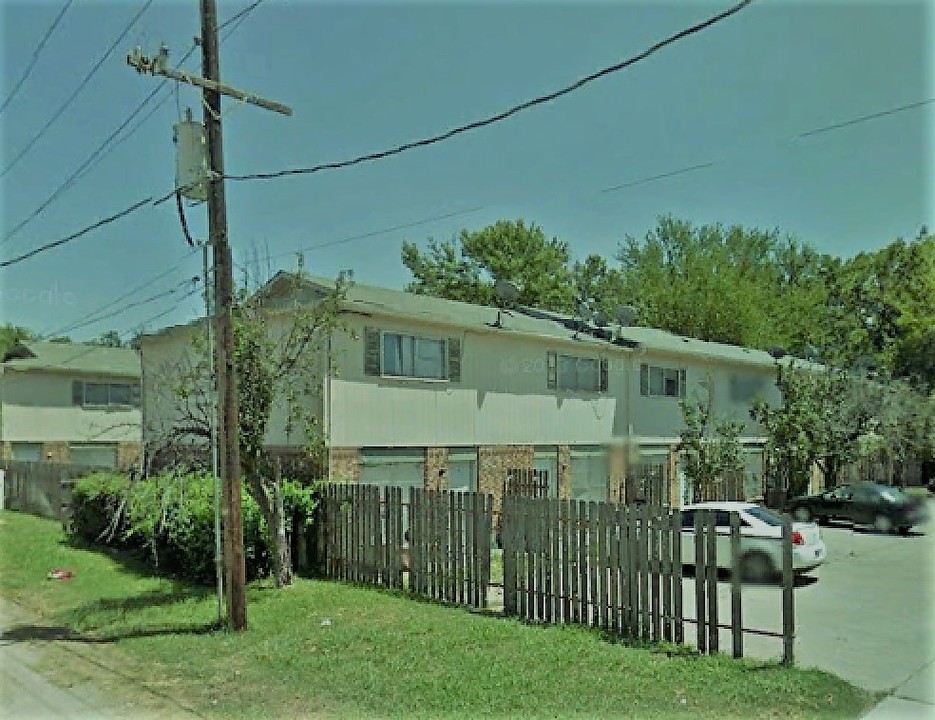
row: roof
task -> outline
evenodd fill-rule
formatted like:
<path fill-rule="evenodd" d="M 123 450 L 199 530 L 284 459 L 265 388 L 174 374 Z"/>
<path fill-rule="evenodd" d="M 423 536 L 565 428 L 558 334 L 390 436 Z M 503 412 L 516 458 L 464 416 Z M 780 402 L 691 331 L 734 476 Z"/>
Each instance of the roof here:
<path fill-rule="evenodd" d="M 75 343 L 30 342 L 19 344 L 8 351 L 3 358 L 3 368 L 22 370 L 40 370 L 128 377 L 139 377 L 141 373 L 140 358 L 136 350 Z"/>
<path fill-rule="evenodd" d="M 600 327 L 565 314 L 525 307 L 518 307 L 505 310 L 353 282 L 348 288 L 344 305 L 347 311 L 370 315 L 378 315 L 470 330 L 482 329 L 507 335 L 560 339 L 600 348 L 614 347 L 623 350 L 645 350 L 768 367 L 776 365 L 776 359 L 766 351 L 684 337 L 660 329 L 633 326 L 620 328 Z M 267 308 L 286 309 L 296 302 L 308 303 L 320 298 L 335 287 L 335 279 L 279 271 L 257 294 Z M 173 328 L 168 328 L 154 335 L 169 333 Z M 781 361 L 788 364 L 792 357 Z M 796 364 L 808 364 L 796 359 Z"/>
<path fill-rule="evenodd" d="M 622 327 L 617 332 L 608 327 L 600 327 L 565 314 L 523 307 L 518 307 L 501 317 L 503 332 L 569 339 L 605 346 L 612 343 L 623 348 L 655 350 L 661 352 L 768 366 L 773 366 L 776 360 L 766 351 L 684 337 L 660 329 L 641 327 Z M 346 305 L 349 309 L 466 328 L 484 326 L 493 327 L 498 315 L 498 309 L 419 294 L 355 283 L 348 288 Z M 263 288 L 270 297 L 282 292 L 287 282 L 294 288 L 299 276 L 293 273 L 280 272 Z M 336 282 L 330 278 L 306 276 L 300 280 L 313 294 L 316 289 L 325 292 L 334 288 Z"/>

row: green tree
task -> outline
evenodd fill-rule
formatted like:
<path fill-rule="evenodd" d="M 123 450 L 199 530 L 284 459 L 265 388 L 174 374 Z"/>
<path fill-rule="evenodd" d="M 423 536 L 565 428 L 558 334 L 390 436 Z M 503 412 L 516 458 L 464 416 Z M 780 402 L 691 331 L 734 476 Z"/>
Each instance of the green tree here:
<path fill-rule="evenodd" d="M 780 486 L 795 496 L 807 492 L 812 467 L 816 467 L 824 474 L 826 485 L 836 485 L 842 469 L 860 456 L 861 440 L 873 429 L 882 397 L 879 387 L 863 378 L 856 378 L 843 370 L 813 366 L 803 367 L 791 364 L 778 364 L 776 384 L 782 395 L 782 404 L 776 408 L 762 399 L 755 400 L 750 412 L 751 417 L 762 425 L 768 436 L 767 448 L 773 473 L 777 474 Z"/>
<path fill-rule="evenodd" d="M 706 393 L 705 397 L 696 397 L 691 400 L 681 400 L 680 404 L 684 425 L 681 435 L 681 449 L 684 455 L 684 469 L 686 477 L 692 482 L 693 503 L 721 496 L 720 491 L 729 477 L 743 469 L 743 454 L 739 437 L 745 427 L 743 423 L 727 418 L 718 418 L 713 414 L 710 379 L 703 383 Z"/>
<path fill-rule="evenodd" d="M 90 344 L 114 348 L 121 348 L 126 347 L 126 345 L 121 338 L 119 333 L 115 330 L 111 330 L 104 332 L 96 339 L 90 342 Z"/>
<path fill-rule="evenodd" d="M 0 327 L 0 357 L 5 356 L 8 351 L 17 345 L 26 342 L 30 342 L 38 339 L 36 334 L 27 328 L 8 323 Z"/>
<path fill-rule="evenodd" d="M 695 228 L 691 223 L 663 215 L 655 228 L 640 241 L 628 236 L 618 251 L 623 281 L 623 300 L 638 307 L 640 324 L 699 339 L 762 348 L 780 346 L 800 354 L 822 340 L 823 285 L 821 279 L 822 256 L 791 238 L 781 238 L 777 232 L 746 229 L 738 226 L 707 225 Z"/>
<path fill-rule="evenodd" d="M 831 314 L 828 328 L 841 339 L 839 360 L 842 365 L 851 365 L 860 358 L 872 358 L 876 370 L 890 377 L 907 377 L 914 383 L 935 387 L 935 264 L 935 238 L 921 234 L 916 240 L 909 242 L 899 239 L 878 251 L 861 254 L 831 266 L 826 276 Z"/>
<path fill-rule="evenodd" d="M 457 239 L 440 243 L 430 239 L 427 251 L 423 253 L 411 242 L 403 242 L 402 261 L 415 278 L 407 287 L 410 292 L 485 305 L 499 304 L 494 287 L 496 280 L 512 281 L 521 289 L 516 303 L 550 310 L 570 312 L 575 311 L 575 287 L 572 272 L 569 268 L 570 257 L 567 243 L 554 238 L 548 239 L 542 229 L 534 224 L 528 225 L 522 219 L 515 221 L 502 220 L 475 233 L 463 229 Z"/>
<path fill-rule="evenodd" d="M 271 563 L 276 586 L 281 587 L 292 583 L 292 565 L 283 506 L 282 479 L 265 445 L 274 406 L 283 408 L 286 434 L 303 438 L 307 457 L 321 464 L 326 443 L 324 431 L 312 406 L 320 402 L 324 375 L 331 370 L 327 350 L 332 334 L 342 328 L 340 307 L 351 281 L 349 275 L 341 274 L 336 281 L 334 289 L 311 304 L 301 301 L 301 288 L 294 286 L 291 293 L 272 298 L 261 293 L 251 296 L 242 291 L 233 313 L 234 337 L 234 360 L 238 379 L 239 421 L 239 443 L 242 477 L 248 491 L 259 506 L 265 520 L 272 552 Z M 162 431 L 161 445 L 169 455 L 193 439 L 202 443 L 210 437 L 211 404 L 208 392 L 211 363 L 204 342 L 198 341 L 186 359 L 165 369 L 160 383 L 174 395 L 173 423 Z M 280 333 L 270 319 L 274 317 L 289 317 Z M 176 455 L 175 464 L 184 464 L 187 459 Z"/>

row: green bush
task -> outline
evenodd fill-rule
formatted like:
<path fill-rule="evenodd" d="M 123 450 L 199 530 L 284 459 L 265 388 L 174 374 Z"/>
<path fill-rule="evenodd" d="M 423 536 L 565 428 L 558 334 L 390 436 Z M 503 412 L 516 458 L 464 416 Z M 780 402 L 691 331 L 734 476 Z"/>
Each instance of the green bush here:
<path fill-rule="evenodd" d="M 125 474 L 109 473 L 97 473 L 77 480 L 72 489 L 72 533 L 91 542 L 103 542 L 119 546 L 126 536 L 125 516 L 121 509 L 130 482 Z"/>
<path fill-rule="evenodd" d="M 75 520 L 72 533 L 87 540 L 125 548 L 138 548 L 160 572 L 211 584 L 215 577 L 214 488 L 211 476 L 202 472 L 183 475 L 161 475 L 131 482 L 125 476 L 97 475 L 84 479 L 76 485 L 73 497 Z M 247 578 L 251 580 L 268 575 L 270 568 L 270 556 L 267 528 L 259 507 L 245 490 L 242 495 L 244 551 Z M 283 480 L 284 507 L 288 533 L 294 533 L 295 519 L 301 524 L 300 533 L 310 528 L 317 503 L 317 489 L 288 480 Z"/>

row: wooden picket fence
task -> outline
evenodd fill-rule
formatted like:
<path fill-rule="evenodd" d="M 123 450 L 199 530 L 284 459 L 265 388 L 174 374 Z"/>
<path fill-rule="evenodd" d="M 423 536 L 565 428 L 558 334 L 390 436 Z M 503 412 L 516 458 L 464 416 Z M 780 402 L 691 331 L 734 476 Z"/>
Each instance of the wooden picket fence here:
<path fill-rule="evenodd" d="M 98 469 L 66 464 L 39 462 L 2 461 L 0 465 L 0 470 L 3 474 L 3 479 L 0 483 L 0 507 L 15 510 L 62 521 L 67 528 L 70 524 L 72 510 L 71 505 L 72 488 L 76 480 L 97 471 Z"/>
<path fill-rule="evenodd" d="M 681 603 L 680 514 L 661 507 L 616 505 L 610 503 L 510 497 L 504 499 L 503 531 L 504 613 L 532 621 L 589 624 L 629 637 L 682 642 L 683 630 Z"/>
<path fill-rule="evenodd" d="M 493 500 L 492 495 L 438 491 L 412 490 L 410 507 L 410 576 L 409 589 L 418 594 L 446 602 L 486 609 L 488 602 L 493 512 Z"/>
<path fill-rule="evenodd" d="M 479 608 L 487 608 L 490 570 L 493 501 L 490 495 L 411 489 L 410 503 L 403 503 L 403 488 L 350 484 L 330 484 L 323 487 L 318 528 L 318 555 L 320 569 L 326 577 L 410 591 L 432 599 Z"/>
<path fill-rule="evenodd" d="M 683 530 L 694 534 L 694 558 L 682 558 L 682 531 L 680 511 L 660 506 L 624 506 L 608 503 L 517 497 L 504 497 L 502 524 L 504 614 L 536 622 L 592 625 L 625 638 L 685 643 L 685 623 L 696 625 L 696 647 L 700 653 L 719 653 L 719 629 L 731 630 L 733 657 L 742 657 L 744 632 L 782 637 L 784 662 L 793 662 L 794 617 L 793 613 L 791 527 L 785 526 L 783 581 L 782 632 L 743 627 L 740 564 L 740 517 L 732 512 L 729 538 L 731 557 L 731 622 L 719 622 L 716 551 L 717 533 L 713 511 L 700 511 L 695 513 L 695 527 Z M 695 564 L 695 618 L 686 617 L 683 605 L 683 564 Z"/>
<path fill-rule="evenodd" d="M 741 539 L 739 515 L 732 512 L 727 540 L 731 558 L 730 621 L 721 623 L 718 605 L 717 531 L 713 511 L 696 510 L 694 527 L 683 528 L 679 510 L 661 506 L 602 503 L 506 494 L 501 513 L 500 540 L 503 556 L 503 614 L 534 622 L 590 625 L 629 639 L 687 643 L 685 624 L 695 624 L 695 644 L 700 653 L 719 653 L 719 630 L 729 630 L 733 657 L 742 657 L 744 632 L 782 638 L 784 663 L 793 662 L 794 620 L 791 524 L 784 524 L 781 632 L 744 627 L 740 573 Z M 409 504 L 403 502 L 403 488 L 334 483 L 323 488 L 318 526 L 319 569 L 326 577 L 410 591 L 435 600 L 478 608 L 488 607 L 494 508 L 491 495 L 412 489 Z M 683 585 L 683 564 L 694 564 L 693 604 Z M 693 537 L 694 557 L 682 557 L 682 536 Z"/>

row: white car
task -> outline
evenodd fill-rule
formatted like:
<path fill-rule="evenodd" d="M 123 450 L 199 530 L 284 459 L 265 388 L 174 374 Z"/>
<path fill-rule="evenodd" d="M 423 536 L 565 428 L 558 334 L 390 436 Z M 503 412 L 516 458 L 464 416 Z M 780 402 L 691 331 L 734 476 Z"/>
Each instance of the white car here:
<path fill-rule="evenodd" d="M 716 546 L 716 563 L 718 568 L 731 570 L 730 531 L 730 514 L 735 511 L 740 517 L 740 574 L 745 579 L 759 581 L 780 575 L 782 570 L 782 519 L 776 512 L 755 504 L 746 502 L 705 502 L 683 506 L 681 513 L 682 526 L 681 541 L 682 562 L 686 565 L 695 565 L 695 510 L 714 510 L 717 535 Z M 826 547 L 817 524 L 810 522 L 793 522 L 792 527 L 792 556 L 793 571 L 797 574 L 809 572 L 823 563 L 826 556 Z"/>

